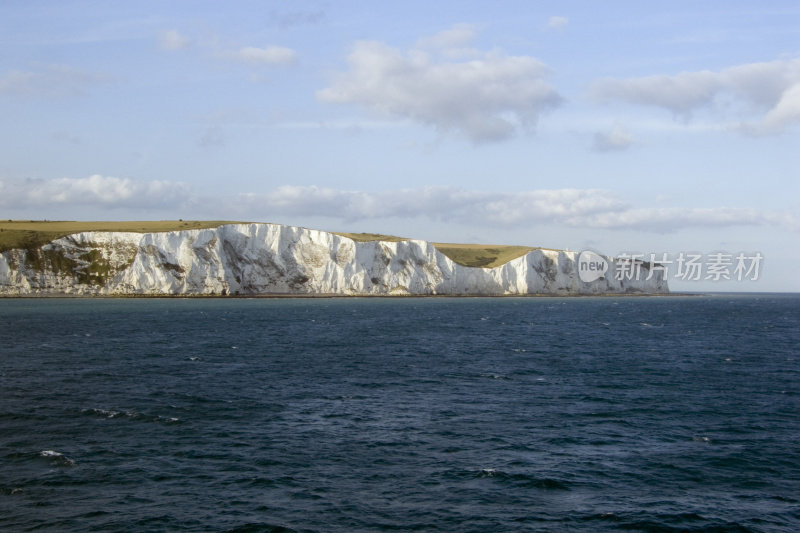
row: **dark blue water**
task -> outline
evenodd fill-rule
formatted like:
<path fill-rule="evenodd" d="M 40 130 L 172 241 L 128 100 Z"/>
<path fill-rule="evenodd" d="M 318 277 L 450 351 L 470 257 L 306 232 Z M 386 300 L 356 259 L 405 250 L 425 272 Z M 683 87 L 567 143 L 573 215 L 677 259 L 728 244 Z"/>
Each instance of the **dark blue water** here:
<path fill-rule="evenodd" d="M 800 296 L 723 296 L 705 297 L 622 298 L 334 299 L 0 300 L 0 531 L 800 531 Z"/>

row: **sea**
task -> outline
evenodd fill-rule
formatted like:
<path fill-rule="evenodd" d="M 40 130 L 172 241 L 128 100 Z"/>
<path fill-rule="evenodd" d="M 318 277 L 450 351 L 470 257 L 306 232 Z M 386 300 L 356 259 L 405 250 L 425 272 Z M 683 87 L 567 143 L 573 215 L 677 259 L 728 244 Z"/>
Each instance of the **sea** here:
<path fill-rule="evenodd" d="M 800 532 L 800 294 L 710 294 L 649 297 L 366 298 L 0 299 L 0 531 L 94 532 L 185 531 L 255 532 L 508 531 Z"/>

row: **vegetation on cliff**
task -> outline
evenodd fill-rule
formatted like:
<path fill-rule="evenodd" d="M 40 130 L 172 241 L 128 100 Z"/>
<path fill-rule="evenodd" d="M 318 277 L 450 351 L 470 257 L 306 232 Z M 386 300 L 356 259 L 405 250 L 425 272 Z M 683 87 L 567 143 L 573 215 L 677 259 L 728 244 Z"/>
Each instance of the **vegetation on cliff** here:
<path fill-rule="evenodd" d="M 0 252 L 12 249 L 33 250 L 56 239 L 72 234 L 93 231 L 148 233 L 214 228 L 223 224 L 236 223 L 223 221 L 70 221 L 4 220 L 0 222 Z"/>

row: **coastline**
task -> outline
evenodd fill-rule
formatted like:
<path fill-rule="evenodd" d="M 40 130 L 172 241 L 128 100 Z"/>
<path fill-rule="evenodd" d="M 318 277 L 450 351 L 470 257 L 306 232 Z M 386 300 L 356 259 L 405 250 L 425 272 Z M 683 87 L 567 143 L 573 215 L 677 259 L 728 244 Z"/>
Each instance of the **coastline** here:
<path fill-rule="evenodd" d="M 193 295 L 181 294 L 116 294 L 112 295 L 104 294 L 30 294 L 10 295 L 0 294 L 0 300 L 5 299 L 217 299 L 221 300 L 228 299 L 353 299 L 362 298 L 377 299 L 450 298 L 603 298 L 626 297 L 663 297 L 686 296 L 705 296 L 701 293 L 632 293 L 586 293 L 580 294 L 568 293 L 494 294 L 352 294 L 297 294 L 285 293 L 242 295 L 224 295 L 202 294 Z"/>
<path fill-rule="evenodd" d="M 636 271 L 654 269 L 646 275 L 619 279 L 594 273 L 584 276 L 590 260 L 581 258 L 579 252 L 539 248 L 447 245 L 457 260 L 440 251 L 434 243 L 420 240 L 373 240 L 373 235 L 351 237 L 318 230 L 275 224 L 254 223 L 250 224 L 225 224 L 211 228 L 152 233 L 93 231 L 67 235 L 36 248 L 15 249 L 0 253 L 0 289 L 5 297 L 275 297 L 423 297 L 430 296 L 469 297 L 613 295 L 653 295 L 670 294 L 663 270 L 646 263 L 636 264 Z M 620 259 L 594 254 L 605 271 L 619 268 Z"/>

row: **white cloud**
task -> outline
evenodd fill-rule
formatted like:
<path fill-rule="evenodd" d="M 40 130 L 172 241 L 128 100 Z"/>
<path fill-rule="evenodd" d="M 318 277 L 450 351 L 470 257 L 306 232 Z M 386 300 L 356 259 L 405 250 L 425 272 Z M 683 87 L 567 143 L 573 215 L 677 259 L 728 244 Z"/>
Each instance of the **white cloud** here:
<path fill-rule="evenodd" d="M 188 47 L 190 43 L 189 39 L 181 34 L 176 30 L 169 30 L 161 33 L 159 40 L 159 43 L 162 49 L 171 51 L 184 49 Z"/>
<path fill-rule="evenodd" d="M 611 130 L 607 131 L 599 131 L 594 134 L 593 149 L 601 152 L 620 151 L 628 148 L 636 142 L 631 134 L 621 125 L 615 124 Z"/>
<path fill-rule="evenodd" d="M 33 96 L 49 98 L 70 97 L 83 95 L 87 90 L 99 85 L 108 83 L 110 79 L 107 75 L 87 72 L 65 65 L 54 64 L 45 66 L 33 71 L 25 71 L 13 70 L 0 77 L 0 94 L 5 94 L 17 96 Z"/>
<path fill-rule="evenodd" d="M 593 95 L 601 100 L 618 100 L 641 105 L 650 105 L 664 108 L 676 114 L 687 114 L 696 108 L 710 103 L 716 93 L 722 86 L 718 78 L 714 73 L 707 71 L 688 73 L 681 73 L 675 76 L 661 75 L 623 80 L 611 79 L 605 79 L 596 83 L 593 88 Z"/>
<path fill-rule="evenodd" d="M 336 75 L 331 86 L 316 93 L 321 101 L 335 103 L 355 103 L 377 113 L 410 120 L 434 127 L 441 132 L 457 132 L 476 142 L 504 140 L 524 129 L 533 129 L 540 114 L 560 104 L 561 97 L 545 79 L 549 71 L 543 63 L 533 57 L 523 56 L 508 56 L 497 50 L 482 52 L 472 51 L 472 59 L 458 62 L 443 60 L 438 55 L 447 55 L 470 41 L 473 30 L 465 26 L 458 26 L 420 42 L 423 46 L 404 52 L 375 41 L 357 41 L 348 57 L 349 71 Z"/>
<path fill-rule="evenodd" d="M 800 81 L 784 91 L 777 103 L 768 112 L 760 123 L 743 125 L 742 127 L 745 132 L 757 135 L 761 135 L 779 133 L 791 126 L 800 122 Z"/>
<path fill-rule="evenodd" d="M 243 46 L 234 50 L 230 48 L 222 48 L 215 38 L 209 42 L 204 43 L 206 48 L 210 48 L 213 55 L 219 58 L 237 61 L 254 65 L 290 65 L 297 62 L 297 52 L 290 48 L 273 45 L 263 47 L 249 46 Z M 190 47 L 191 41 L 176 30 L 169 30 L 161 33 L 159 37 L 159 44 L 162 49 L 172 51 L 184 49 Z"/>
<path fill-rule="evenodd" d="M 83 178 L 61 178 L 46 180 L 30 179 L 14 182 L 7 182 L 8 188 L 0 199 L 0 206 L 12 208 L 59 206 L 85 206 L 124 207 L 162 207 L 178 204 L 187 194 L 187 188 L 183 183 L 166 181 L 138 181 L 127 178 L 108 177 L 96 174 Z"/>
<path fill-rule="evenodd" d="M 420 38 L 417 42 L 417 48 L 424 49 L 444 50 L 446 54 L 451 55 L 453 51 L 463 50 L 474 41 L 477 34 L 477 30 L 473 25 L 467 24 L 456 24 L 451 28 L 440 32 L 432 36 Z"/>
<path fill-rule="evenodd" d="M 568 17 L 558 16 L 552 16 L 548 21 L 547 28 L 559 30 L 564 28 L 568 25 L 569 21 Z"/>
<path fill-rule="evenodd" d="M 295 63 L 297 59 L 297 53 L 293 50 L 289 48 L 277 46 L 269 46 L 262 48 L 248 46 L 231 53 L 231 57 L 237 60 L 253 64 L 276 65 L 289 65 Z"/>
<path fill-rule="evenodd" d="M 723 114 L 732 115 L 729 120 L 738 122 L 738 128 L 747 133 L 764 134 L 779 133 L 800 122 L 800 58 L 736 66 L 717 71 L 684 72 L 674 75 L 661 75 L 624 79 L 601 79 L 592 86 L 591 95 L 602 101 L 620 101 L 636 104 L 660 107 L 680 116 L 689 117 L 693 111 L 704 108 L 714 108 Z"/>

